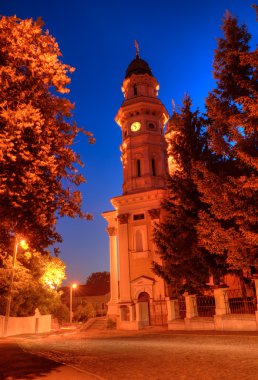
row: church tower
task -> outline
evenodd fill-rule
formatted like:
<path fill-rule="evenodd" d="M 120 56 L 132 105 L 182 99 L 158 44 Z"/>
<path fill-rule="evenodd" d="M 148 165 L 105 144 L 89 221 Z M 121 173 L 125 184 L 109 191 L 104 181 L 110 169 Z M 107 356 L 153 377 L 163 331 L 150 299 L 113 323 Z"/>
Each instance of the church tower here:
<path fill-rule="evenodd" d="M 124 100 L 115 118 L 122 131 L 121 158 L 123 169 L 123 184 L 122 195 L 111 199 L 114 210 L 102 214 L 108 223 L 107 231 L 110 239 L 110 255 L 111 297 L 108 306 L 108 317 L 115 319 L 119 328 L 130 329 L 138 329 L 150 324 L 154 324 L 158 318 L 165 318 L 165 310 L 162 311 L 162 299 L 165 303 L 165 286 L 164 281 L 152 272 L 152 260 L 159 261 L 152 238 L 152 231 L 154 223 L 159 221 L 160 209 L 160 203 L 166 194 L 165 181 L 167 173 L 167 167 L 166 144 L 164 136 L 164 127 L 168 119 L 168 114 L 165 107 L 158 98 L 159 85 L 147 63 L 140 57 L 137 49 L 135 58 L 128 66 L 122 86 Z"/>
<path fill-rule="evenodd" d="M 168 117 L 167 112 L 161 101 L 157 98 L 159 86 L 157 81 L 153 76 L 151 71 L 147 63 L 139 57 L 138 52 L 135 58 L 128 67 L 122 87 L 122 91 L 125 99 L 117 114 L 115 119 L 122 131 L 121 157 L 123 165 L 123 194 L 129 194 L 154 189 L 163 188 L 167 168 L 166 163 L 163 129 Z"/>

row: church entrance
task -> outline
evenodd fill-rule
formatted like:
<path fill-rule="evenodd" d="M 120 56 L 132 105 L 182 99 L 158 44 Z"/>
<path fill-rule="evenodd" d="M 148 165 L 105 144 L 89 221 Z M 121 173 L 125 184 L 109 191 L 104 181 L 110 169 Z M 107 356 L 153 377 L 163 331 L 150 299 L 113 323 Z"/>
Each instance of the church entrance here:
<path fill-rule="evenodd" d="M 143 328 L 143 326 L 148 326 L 150 323 L 149 302 L 150 298 L 148 293 L 147 292 L 144 292 L 140 293 L 138 298 L 139 308 L 139 318 Z"/>

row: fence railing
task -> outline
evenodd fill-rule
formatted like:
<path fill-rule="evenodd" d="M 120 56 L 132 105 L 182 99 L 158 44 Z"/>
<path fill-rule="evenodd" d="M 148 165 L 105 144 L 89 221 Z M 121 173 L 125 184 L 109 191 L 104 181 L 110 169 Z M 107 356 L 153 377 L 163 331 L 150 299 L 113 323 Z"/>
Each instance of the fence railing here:
<path fill-rule="evenodd" d="M 226 312 L 228 314 L 254 314 L 257 309 L 257 300 L 255 294 L 246 296 L 244 296 L 241 289 L 230 289 L 225 292 L 224 298 L 225 296 Z"/>
<path fill-rule="evenodd" d="M 186 297 L 182 296 L 178 298 L 179 313 L 179 317 L 182 319 L 184 319 L 186 316 L 186 303 L 185 298 Z"/>
<path fill-rule="evenodd" d="M 197 295 L 196 297 L 196 301 L 197 315 L 203 317 L 213 317 L 215 314 L 215 310 L 216 306 L 215 304 L 215 300 L 214 296 L 201 296 Z"/>
<path fill-rule="evenodd" d="M 167 322 L 167 304 L 165 299 L 161 297 L 160 298 L 153 301 L 150 305 L 150 324 L 155 326 L 161 326 L 166 324 Z"/>

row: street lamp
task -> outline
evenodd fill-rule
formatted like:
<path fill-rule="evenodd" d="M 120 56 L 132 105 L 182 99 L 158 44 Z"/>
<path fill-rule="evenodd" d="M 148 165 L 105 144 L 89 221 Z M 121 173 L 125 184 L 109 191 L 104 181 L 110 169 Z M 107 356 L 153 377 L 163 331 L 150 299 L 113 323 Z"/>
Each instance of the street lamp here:
<path fill-rule="evenodd" d="M 72 307 L 72 303 L 73 289 L 76 289 L 77 288 L 77 284 L 75 283 L 74 283 L 70 285 L 70 323 L 72 323 L 73 315 Z"/>
<path fill-rule="evenodd" d="M 7 298 L 6 311 L 5 315 L 4 332 L 4 336 L 7 336 L 8 329 L 8 325 L 10 313 L 12 297 L 12 291 L 14 279 L 15 266 L 17 255 L 19 245 L 24 249 L 28 248 L 26 241 L 17 235 L 15 235 L 14 238 L 14 244 L 13 255 L 12 268 L 11 277 Z"/>

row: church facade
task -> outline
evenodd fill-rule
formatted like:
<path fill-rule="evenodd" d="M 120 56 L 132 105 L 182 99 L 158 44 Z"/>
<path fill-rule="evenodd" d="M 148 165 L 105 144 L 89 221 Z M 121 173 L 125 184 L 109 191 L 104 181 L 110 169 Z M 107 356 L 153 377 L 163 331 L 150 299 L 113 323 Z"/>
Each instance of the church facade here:
<path fill-rule="evenodd" d="M 108 318 L 116 320 L 118 328 L 125 329 L 138 329 L 151 324 L 161 324 L 166 321 L 166 286 L 163 279 L 157 276 L 152 270 L 152 261 L 159 261 L 152 238 L 153 225 L 159 221 L 160 215 L 160 204 L 166 193 L 165 179 L 168 171 L 167 148 L 164 132 L 164 128 L 169 116 L 167 110 L 158 98 L 159 85 L 147 63 L 139 57 L 138 51 L 135 58 L 128 66 L 122 88 L 124 99 L 115 119 L 122 131 L 121 158 L 123 169 L 123 184 L 122 195 L 110 199 L 114 210 L 102 213 L 102 215 L 108 223 L 107 232 L 109 236 L 110 256 L 111 294 L 108 306 Z"/>

